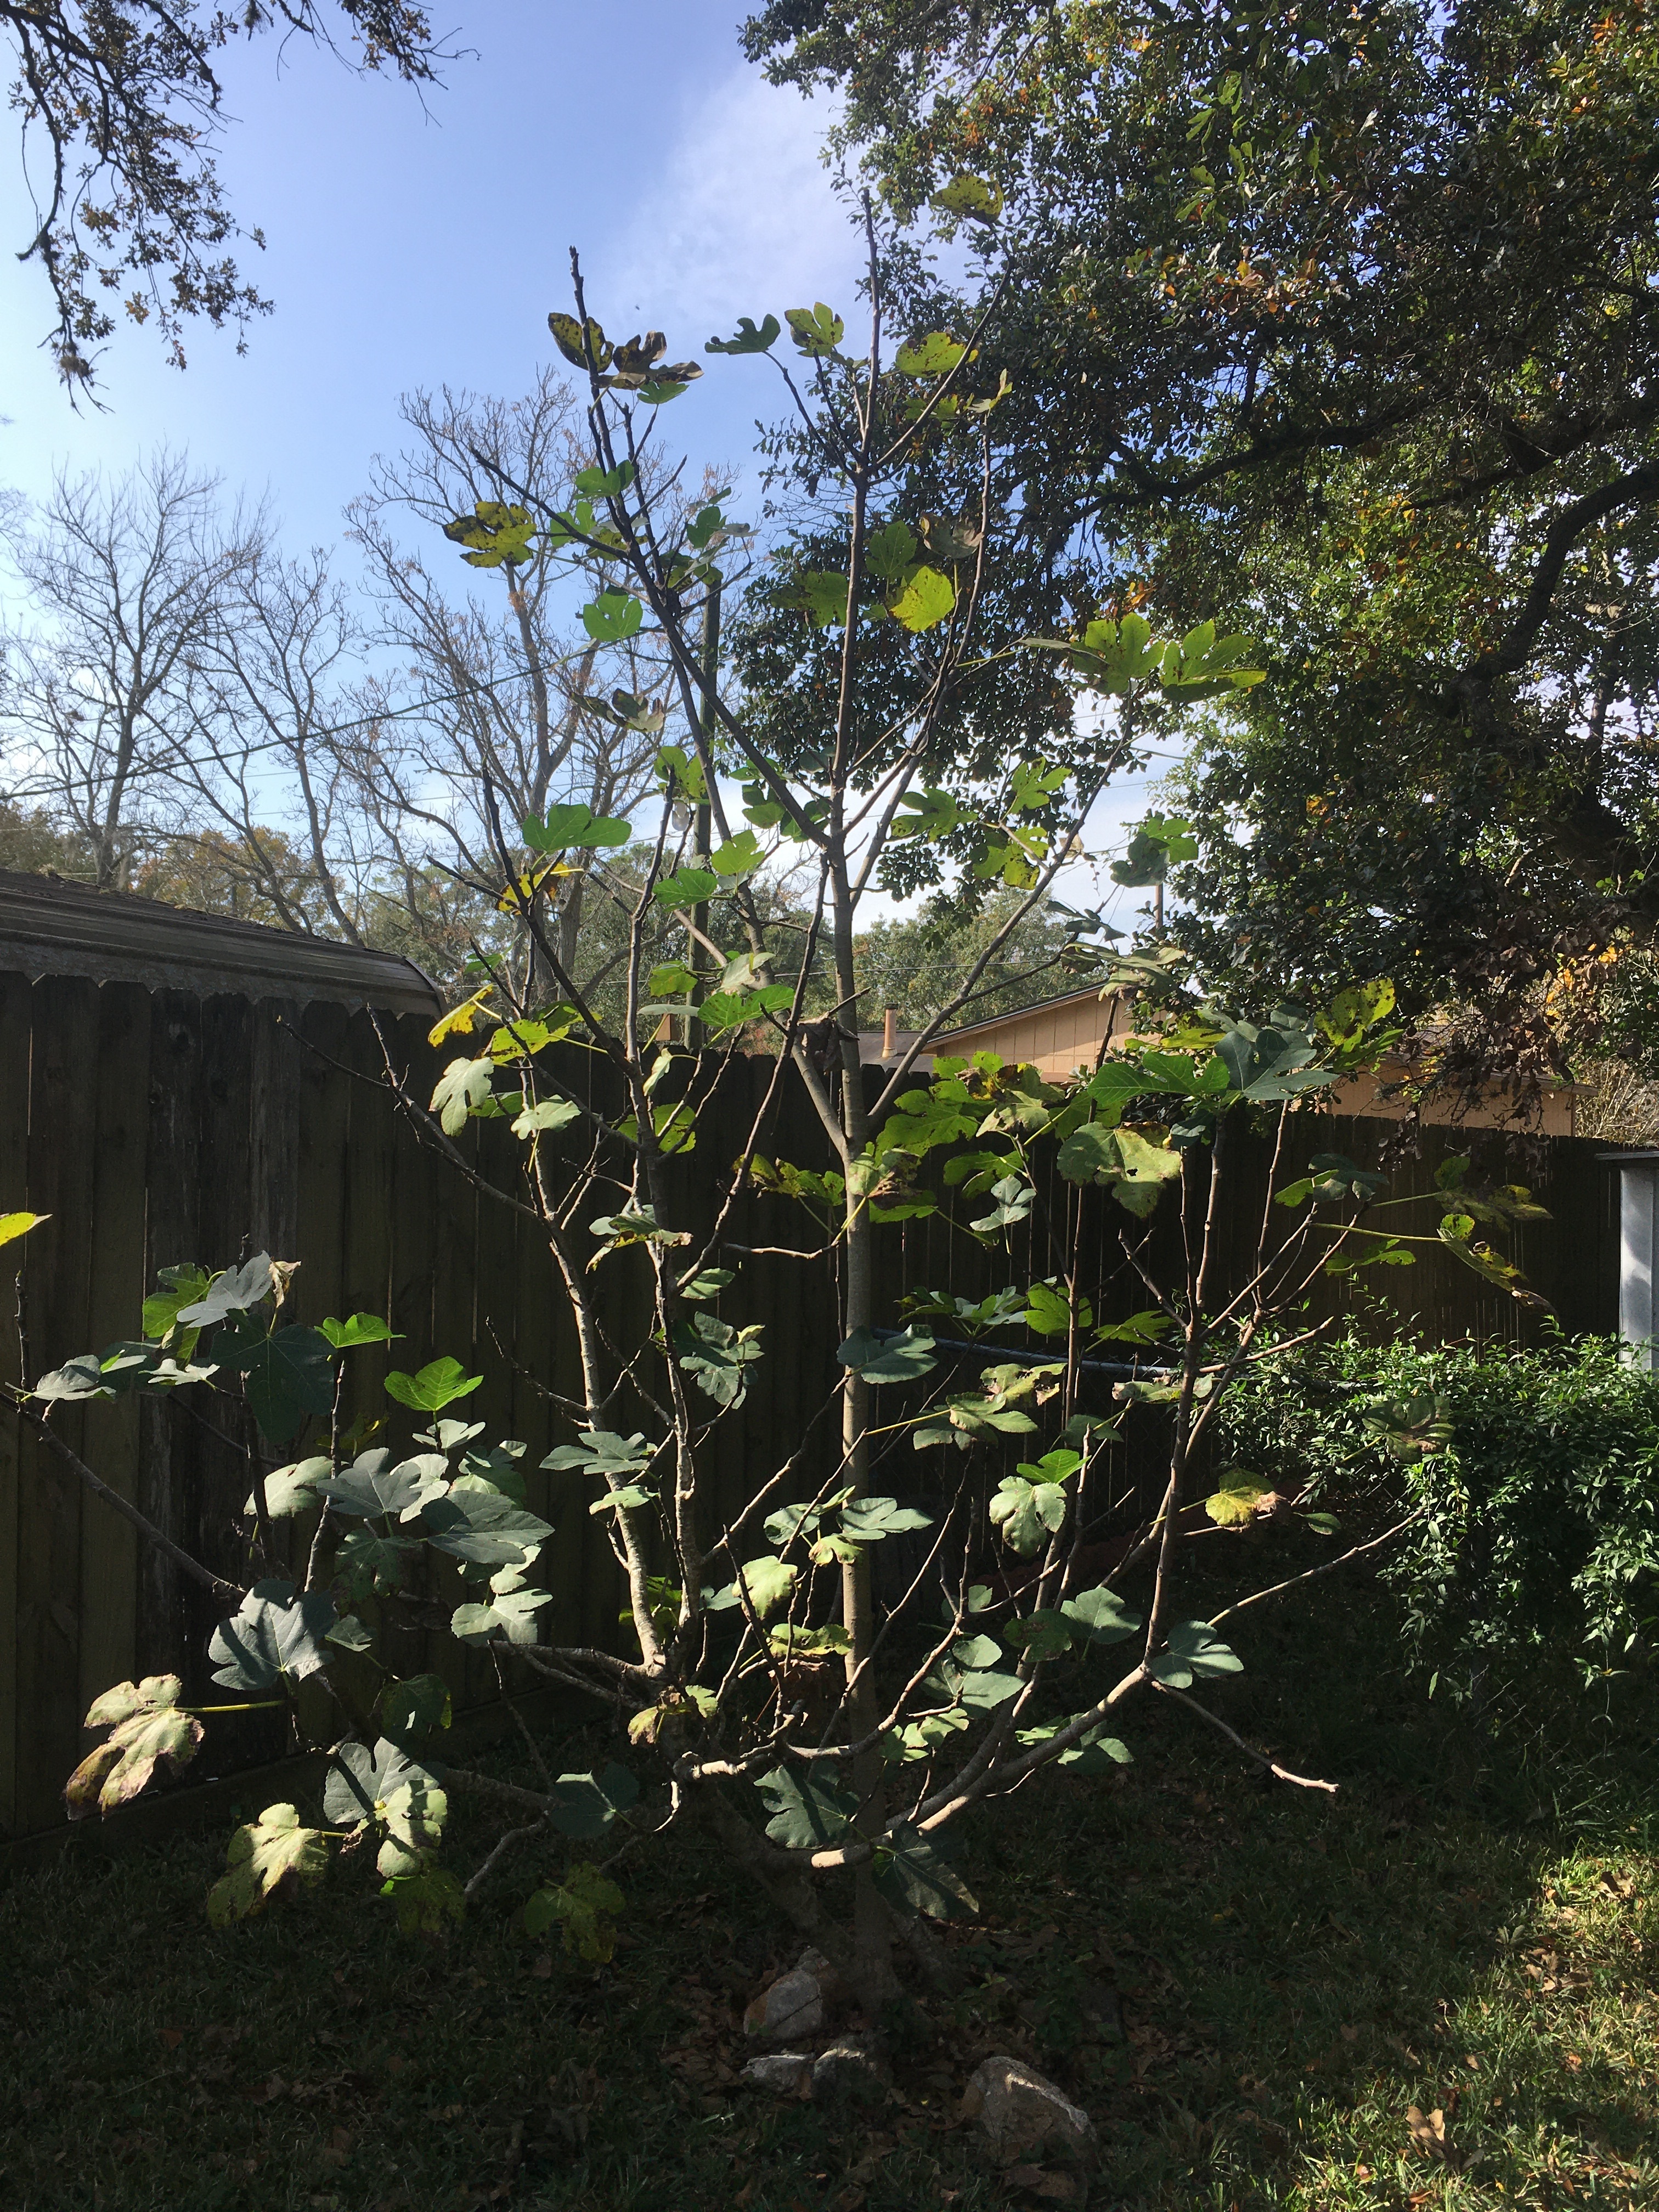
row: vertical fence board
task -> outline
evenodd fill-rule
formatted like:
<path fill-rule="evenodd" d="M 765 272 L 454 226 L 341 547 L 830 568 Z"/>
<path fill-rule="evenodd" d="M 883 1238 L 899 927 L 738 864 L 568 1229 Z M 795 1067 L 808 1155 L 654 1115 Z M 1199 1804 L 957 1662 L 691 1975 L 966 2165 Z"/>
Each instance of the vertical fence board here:
<path fill-rule="evenodd" d="M 383 1079 L 383 1054 L 369 1014 L 358 1012 L 348 1024 L 344 1054 L 357 1079 L 338 1078 L 348 1092 L 347 1170 L 344 1179 L 344 1232 L 338 1315 L 343 1320 L 359 1311 L 386 1317 L 392 1292 L 393 1185 L 395 1137 L 393 1104 Z M 348 1353 L 342 1413 L 348 1425 L 355 1414 L 379 1414 L 386 1409 L 382 1382 L 386 1371 L 404 1363 L 390 1358 L 385 1346 L 368 1346 Z"/>
<path fill-rule="evenodd" d="M 582 1407 L 584 1396 L 579 1341 L 562 1276 L 550 1250 L 541 1261 L 543 1292 L 532 1324 L 520 1331 L 528 1340 L 526 1361 L 565 1403 L 544 1407 L 547 1449 L 573 1442 L 580 1422 L 574 1409 Z M 542 1555 L 545 1584 L 554 1601 L 541 1617 L 543 1640 L 575 1640 L 580 1632 L 580 1599 L 590 1522 L 586 1513 L 587 1486 L 572 1471 L 548 1471 L 545 1515 L 555 1530 Z M 584 1158 L 592 1139 L 590 1127 L 580 1123 L 554 1139 L 576 1163 Z M 556 1190 L 558 1177 L 550 1170 L 546 1176 L 550 1190 Z M 528 1295 L 536 1296 L 533 1281 L 524 1285 Z"/>
<path fill-rule="evenodd" d="M 298 1257 L 299 1151 L 300 1102 L 298 1011 L 288 1002 L 268 997 L 253 1006 L 251 1064 L 250 1200 L 249 1231 L 254 1249 L 263 1249 L 278 1260 Z"/>
<path fill-rule="evenodd" d="M 0 1407 L 0 1832 L 9 1833 L 20 1825 L 16 1779 L 19 1534 L 21 1422 L 16 1414 Z M 0 1212 L 27 1211 L 28 1110 L 31 1053 L 31 993 L 25 976 L 0 975 Z M 22 1380 L 15 1316 L 13 1284 L 22 1277 L 24 1248 L 15 1244 L 5 1249 L 0 1272 L 4 1295 L 0 1305 L 0 1382 L 19 1384 Z"/>
<path fill-rule="evenodd" d="M 251 1133 L 252 1120 L 252 1007 L 245 998 L 217 993 L 202 1001 L 203 1077 L 199 1096 L 199 1234 L 208 1267 L 216 1269 L 236 1265 L 253 1254 Z M 239 1580 L 248 1580 L 252 1554 L 243 1509 L 250 1487 L 248 1453 L 258 1442 L 251 1414 L 244 1414 L 240 1431 L 231 1427 L 237 1412 L 228 1403 L 219 1407 L 198 1435 L 196 1482 L 191 1503 L 191 1549 L 213 1569 Z M 193 1583 L 183 1595 L 192 1668 L 199 1680 L 206 1673 L 205 1649 L 218 1613 L 214 1600 Z"/>
<path fill-rule="evenodd" d="M 348 1034 L 348 1014 L 339 1006 L 312 1004 L 301 1011 L 294 1031 L 297 1185 L 294 1256 L 301 1263 L 294 1290 L 295 1317 L 309 1326 L 340 1311 L 343 1281 L 350 1077 L 343 1071 Z M 294 1534 L 295 1556 L 308 1552 L 319 1516 L 309 1512 L 300 1518 Z"/>
<path fill-rule="evenodd" d="M 476 1347 L 477 1212 L 479 1202 L 475 1185 L 440 1156 L 434 1162 L 434 1203 L 432 1214 L 433 1356 L 450 1355 L 467 1364 Z M 471 1695 L 477 1668 L 472 1656 L 446 1635 L 435 1637 L 428 1664 L 447 1681 L 458 1708 Z M 433 1554 L 430 1562 L 433 1593 L 447 1613 L 469 1597 L 453 1559 Z M 469 1169 L 476 1167 L 479 1125 L 473 1123 L 460 1136 L 457 1147 Z M 470 1398 L 449 1407 L 440 1418 L 469 1419 Z"/>
<path fill-rule="evenodd" d="M 198 1115 L 202 1044 L 199 1003 L 185 994 L 161 991 L 151 996 L 150 1021 L 145 1288 L 154 1285 L 160 1268 L 206 1261 L 198 1242 L 200 1182 Z M 184 1501 L 194 1487 L 199 1437 L 182 1404 L 147 1397 L 140 1407 L 139 1505 L 148 1519 L 177 1541 L 185 1539 Z M 172 1671 L 185 1666 L 186 1651 L 185 1602 L 179 1573 L 161 1553 L 148 1547 L 139 1558 L 137 1672 Z"/>
<path fill-rule="evenodd" d="M 98 999 L 95 985 L 79 978 L 46 978 L 33 990 L 28 1179 L 33 1209 L 52 1217 L 32 1239 L 26 1262 L 31 1358 L 34 1368 L 54 1367 L 87 1349 L 93 1231 L 93 1168 L 96 1118 Z M 18 1558 L 18 1700 L 21 1720 L 17 1786 L 22 1826 L 45 1826 L 59 1813 L 61 1790 L 79 1740 L 82 1495 L 77 1478 L 43 1444 L 29 1440 L 23 1453 Z M 77 1451 L 85 1443 L 84 1416 L 60 1411 L 52 1425 Z"/>
<path fill-rule="evenodd" d="M 440 1180 L 447 1171 L 418 1138 L 407 1119 L 400 1114 L 394 1123 L 392 1173 L 389 1319 L 398 1340 L 389 1346 L 386 1368 L 414 1373 L 434 1356 L 433 1333 L 433 1221 Z M 410 1091 L 422 1106 L 431 1090 L 425 1078 L 431 1054 L 426 1042 L 427 1023 L 406 1015 L 392 1024 L 381 1018 L 386 1043 L 399 1070 L 413 1070 Z M 390 1649 L 393 1663 L 410 1673 L 428 1670 L 441 1639 L 417 1627 L 399 1634 Z M 436 1593 L 430 1554 L 423 1551 L 414 1559 L 415 1589 L 427 1598 Z M 402 1413 L 384 1398 L 379 1411 Z"/>
<path fill-rule="evenodd" d="M 483 1375 L 481 1387 L 454 1410 L 485 1425 L 479 1443 L 489 1447 L 520 1433 L 514 1425 L 517 1261 L 515 1215 L 509 1206 L 480 1192 L 477 1205 L 477 1309 L 470 1370 Z M 505 1118 L 480 1125 L 478 1134 L 478 1170 L 495 1188 L 517 1194 L 523 1183 L 519 1167 L 523 1147 Z M 483 1652 L 469 1653 L 468 1702 L 485 1701 L 498 1693 L 498 1684 L 494 1659 Z M 475 1582 L 471 1594 L 487 1595 Z"/>
<path fill-rule="evenodd" d="M 348 1015 L 341 1007 L 312 1004 L 301 1015 L 298 1061 L 299 1132 L 299 1182 L 296 1252 L 303 1268 L 296 1287 L 298 1312 L 311 1325 L 339 1310 L 343 1285 L 343 1233 L 347 1206 L 350 1078 L 343 1072 L 348 1038 Z"/>
<path fill-rule="evenodd" d="M 299 1167 L 298 1007 L 284 1000 L 264 997 L 253 1005 L 250 1084 L 249 1179 L 249 1231 L 252 1245 L 281 1261 L 298 1259 Z M 297 1583 L 303 1577 L 310 1525 L 289 1516 L 272 1524 L 276 1563 Z M 302 1298 L 293 1310 L 303 1311 Z"/>
<path fill-rule="evenodd" d="M 139 985 L 108 982 L 100 990 L 89 1343 L 99 1351 L 112 1340 L 138 1337 L 144 1291 L 145 1183 L 149 1128 L 149 1006 L 148 994 Z M 89 1502 L 83 1513 L 79 1702 L 84 1709 L 100 1692 L 129 1675 L 136 1639 L 139 1567 L 137 1533 L 109 1507 Z M 88 1409 L 88 1451 L 96 1472 L 121 1496 L 136 1503 L 140 1480 L 140 1402 L 132 1397 Z"/>

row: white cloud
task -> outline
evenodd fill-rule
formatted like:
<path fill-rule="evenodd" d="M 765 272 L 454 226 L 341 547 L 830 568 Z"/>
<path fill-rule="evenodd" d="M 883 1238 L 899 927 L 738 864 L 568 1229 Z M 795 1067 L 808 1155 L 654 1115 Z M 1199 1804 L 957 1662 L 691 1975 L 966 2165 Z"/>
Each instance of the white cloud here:
<path fill-rule="evenodd" d="M 818 152 L 829 118 L 826 106 L 768 85 L 757 73 L 741 68 L 687 109 L 666 159 L 653 170 L 651 185 L 606 257 L 615 272 L 605 287 L 606 296 L 670 333 L 672 347 L 699 351 L 707 336 L 730 334 L 741 313 L 756 319 L 823 297 L 848 314 L 862 252 Z"/>

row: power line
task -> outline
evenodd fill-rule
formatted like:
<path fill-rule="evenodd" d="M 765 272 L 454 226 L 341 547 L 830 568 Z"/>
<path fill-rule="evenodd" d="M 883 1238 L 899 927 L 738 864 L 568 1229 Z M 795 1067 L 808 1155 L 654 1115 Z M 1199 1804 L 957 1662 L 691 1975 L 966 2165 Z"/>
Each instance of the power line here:
<path fill-rule="evenodd" d="M 469 698 L 479 691 L 493 694 L 509 682 L 531 682 L 538 672 L 526 665 L 510 678 L 473 678 L 461 689 L 376 712 L 346 721 L 308 730 L 299 743 L 310 744 L 384 722 L 422 713 L 433 708 Z M 293 750 L 297 740 L 283 738 L 272 738 L 240 744 L 237 750 L 241 758 L 276 750 Z M 586 656 L 583 653 L 550 656 L 544 666 L 573 665 Z M 578 700 L 592 700 L 594 694 L 578 694 Z M 25 786 L 14 786 L 14 795 L 24 793 Z M 42 793 L 57 788 L 53 785 L 41 785 Z M 135 775 L 152 772 L 145 768 L 134 770 Z"/>

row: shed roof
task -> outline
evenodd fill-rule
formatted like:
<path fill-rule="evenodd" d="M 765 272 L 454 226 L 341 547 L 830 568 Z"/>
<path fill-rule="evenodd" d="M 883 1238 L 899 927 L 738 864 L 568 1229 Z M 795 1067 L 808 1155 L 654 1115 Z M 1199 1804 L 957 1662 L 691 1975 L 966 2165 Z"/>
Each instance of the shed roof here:
<path fill-rule="evenodd" d="M 131 893 L 96 890 L 90 885 L 49 875 L 0 871 L 0 971 L 83 976 L 97 981 L 136 981 L 153 989 L 172 988 L 203 996 L 220 993 L 284 999 L 300 1004 L 319 1000 L 430 1015 L 443 1003 L 437 985 L 406 958 L 234 919 L 174 907 Z"/>

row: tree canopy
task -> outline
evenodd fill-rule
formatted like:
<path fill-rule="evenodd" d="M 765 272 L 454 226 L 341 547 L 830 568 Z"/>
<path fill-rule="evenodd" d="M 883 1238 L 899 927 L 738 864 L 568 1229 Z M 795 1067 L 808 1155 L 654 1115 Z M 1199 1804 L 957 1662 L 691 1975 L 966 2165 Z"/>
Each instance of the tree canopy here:
<path fill-rule="evenodd" d="M 1654 112 L 1659 47 L 1640 9 L 1534 4 L 1322 6 L 908 4 L 909 0 L 778 0 L 748 22 L 745 44 L 779 80 L 838 88 L 842 153 L 868 170 L 902 227 L 891 266 L 920 313 L 963 321 L 986 302 L 974 248 L 989 239 L 1013 273 L 984 328 L 986 359 L 1007 368 L 1018 475 L 998 489 L 1021 514 L 1028 593 L 1069 599 L 1078 618 L 1133 605 L 1167 617 L 1224 606 L 1269 644 L 1270 681 L 1217 714 L 1194 755 L 1187 794 L 1204 849 L 1181 884 L 1204 914 L 1188 930 L 1214 969 L 1272 972 L 1292 988 L 1328 961 L 1333 936 L 1419 1009 L 1456 1000 L 1511 1033 L 1534 1024 L 1545 982 L 1595 947 L 1650 938 L 1659 890 L 1653 871 L 1654 532 L 1659 489 Z M 945 284 L 927 250 L 933 222 L 967 247 L 967 278 Z"/>

